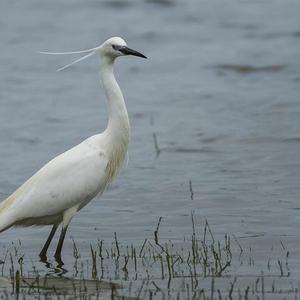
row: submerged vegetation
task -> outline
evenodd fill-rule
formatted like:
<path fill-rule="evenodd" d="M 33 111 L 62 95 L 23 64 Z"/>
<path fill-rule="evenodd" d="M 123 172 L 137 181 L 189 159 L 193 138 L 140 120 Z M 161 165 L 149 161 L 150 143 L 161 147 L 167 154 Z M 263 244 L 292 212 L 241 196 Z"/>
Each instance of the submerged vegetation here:
<path fill-rule="evenodd" d="M 191 235 L 180 242 L 160 239 L 159 230 L 163 219 L 159 218 L 158 223 L 154 231 L 152 240 L 146 238 L 138 245 L 124 245 L 118 239 L 117 233 L 114 233 L 113 242 L 107 245 L 102 239 L 90 245 L 90 257 L 82 256 L 74 239 L 72 239 L 73 245 L 72 269 L 65 269 L 50 262 L 45 262 L 45 267 L 41 268 L 39 263 L 32 262 L 22 250 L 21 242 L 14 244 L 1 255 L 1 266 L 0 291 L 1 299 L 9 299 L 13 296 L 22 299 L 248 299 L 252 298 L 263 299 L 268 295 L 281 299 L 286 295 L 292 295 L 297 299 L 298 285 L 292 283 L 290 276 L 289 258 L 290 253 L 281 241 L 280 259 L 273 246 L 265 260 L 265 265 L 259 265 L 259 273 L 255 260 L 255 255 L 252 249 L 242 245 L 237 237 L 225 234 L 223 240 L 217 240 L 214 235 L 209 223 L 205 221 L 201 234 L 199 234 L 192 213 L 191 218 Z"/>

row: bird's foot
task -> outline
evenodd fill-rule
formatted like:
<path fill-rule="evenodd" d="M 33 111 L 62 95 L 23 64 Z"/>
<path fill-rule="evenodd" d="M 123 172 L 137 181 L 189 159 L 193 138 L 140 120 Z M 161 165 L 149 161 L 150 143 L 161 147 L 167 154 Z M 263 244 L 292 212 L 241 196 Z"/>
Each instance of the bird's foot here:
<path fill-rule="evenodd" d="M 58 263 L 57 267 L 60 268 L 64 265 L 64 261 L 63 263 L 61 256 L 61 253 L 55 253 L 54 257 L 57 263 Z"/>

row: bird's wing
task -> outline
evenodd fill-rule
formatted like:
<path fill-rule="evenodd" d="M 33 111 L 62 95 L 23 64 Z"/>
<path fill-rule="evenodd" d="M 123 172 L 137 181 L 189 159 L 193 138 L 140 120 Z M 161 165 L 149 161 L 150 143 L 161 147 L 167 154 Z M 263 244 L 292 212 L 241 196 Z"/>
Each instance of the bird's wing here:
<path fill-rule="evenodd" d="M 25 218 L 33 218 L 61 214 L 67 209 L 76 205 L 83 206 L 98 194 L 104 190 L 107 184 L 107 172 L 108 158 L 104 150 L 99 147 L 98 143 L 98 137 L 96 136 L 86 140 L 80 144 L 55 158 L 48 163 L 35 174 L 0 205 L 0 223 L 2 223 L 4 218 L 8 218 L 15 222 Z"/>

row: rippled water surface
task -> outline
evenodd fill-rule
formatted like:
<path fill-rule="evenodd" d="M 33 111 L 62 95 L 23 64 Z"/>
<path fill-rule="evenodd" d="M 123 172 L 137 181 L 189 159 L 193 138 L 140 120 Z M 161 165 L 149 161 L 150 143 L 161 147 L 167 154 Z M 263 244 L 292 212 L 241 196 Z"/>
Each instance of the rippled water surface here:
<path fill-rule="evenodd" d="M 138 243 L 152 236 L 158 220 L 161 216 L 160 235 L 161 240 L 180 240 L 191 233 L 191 211 L 195 212 L 196 223 L 201 228 L 207 218 L 217 237 L 229 233 L 255 247 L 266 245 L 265 249 L 282 240 L 291 245 L 291 252 L 299 253 L 300 195 L 300 87 L 300 2 L 291 0 L 239 1 L 181 1 L 177 0 L 137 1 L 78 1 L 13 1 L 0 1 L 0 37 L 1 45 L 0 70 L 0 198 L 5 198 L 50 159 L 88 137 L 103 130 L 106 124 L 106 105 L 103 90 L 99 82 L 99 61 L 93 57 L 63 72 L 56 73 L 55 69 L 71 61 L 73 57 L 42 56 L 36 50 L 63 51 L 90 48 L 115 35 L 124 37 L 132 48 L 139 50 L 150 58 L 146 61 L 135 58 L 118 59 L 116 70 L 117 77 L 124 94 L 131 120 L 132 132 L 128 165 L 105 194 L 88 205 L 73 219 L 67 237 L 63 255 L 67 258 L 72 245 L 71 236 L 75 239 L 82 255 L 90 253 L 89 243 L 99 239 L 112 240 L 115 232 L 125 244 Z M 23 249 L 34 260 L 51 228 L 14 229 L 1 234 L 0 246 L 21 239 Z M 300 274 L 294 271 L 294 278 L 299 278 Z"/>

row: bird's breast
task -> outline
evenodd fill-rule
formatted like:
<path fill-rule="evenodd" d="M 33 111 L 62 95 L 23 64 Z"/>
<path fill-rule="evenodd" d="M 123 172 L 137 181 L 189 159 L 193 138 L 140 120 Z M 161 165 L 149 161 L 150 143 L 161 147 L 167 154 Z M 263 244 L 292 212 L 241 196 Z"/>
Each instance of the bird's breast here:
<path fill-rule="evenodd" d="M 113 180 L 118 174 L 122 166 L 127 155 L 128 146 L 129 142 L 129 138 L 127 139 L 120 140 L 119 143 L 114 143 L 110 150 L 109 158 L 108 163 L 106 168 L 107 176 L 107 180 L 108 184 L 112 182 Z"/>

